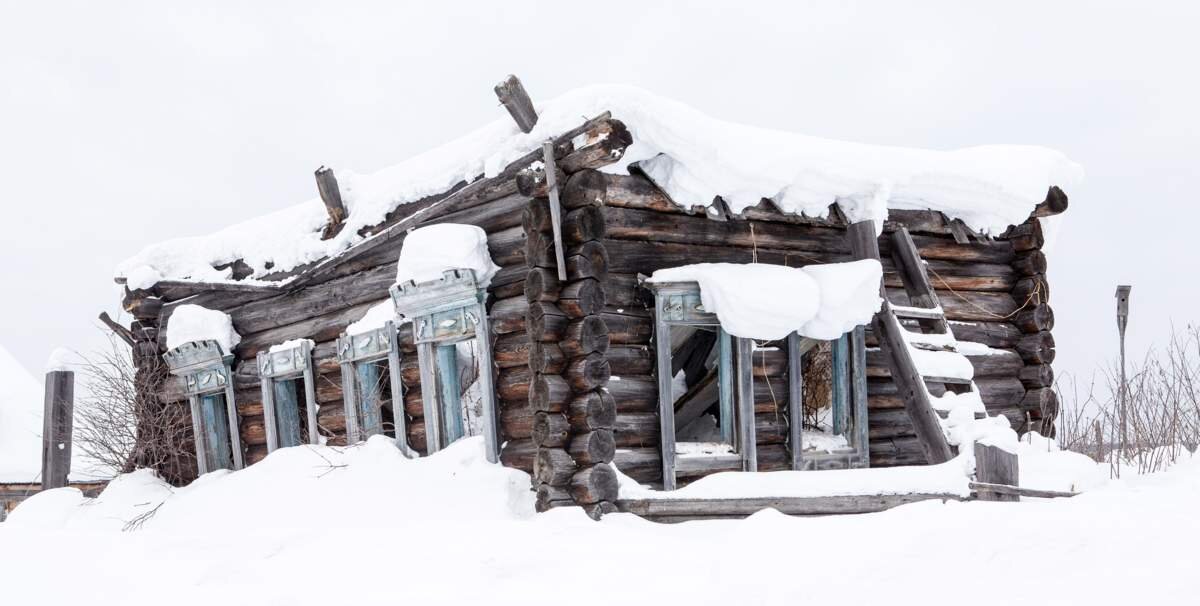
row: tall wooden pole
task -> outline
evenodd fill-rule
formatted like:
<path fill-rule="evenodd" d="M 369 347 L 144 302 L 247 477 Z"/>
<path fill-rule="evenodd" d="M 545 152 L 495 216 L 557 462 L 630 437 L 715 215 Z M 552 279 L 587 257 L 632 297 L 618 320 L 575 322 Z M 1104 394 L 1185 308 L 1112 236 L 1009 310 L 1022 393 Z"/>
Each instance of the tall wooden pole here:
<path fill-rule="evenodd" d="M 1128 317 L 1128 310 L 1129 296 L 1131 289 L 1131 285 L 1119 285 L 1115 295 L 1117 299 L 1117 321 L 1119 332 L 1120 380 L 1119 391 L 1119 422 L 1120 456 L 1124 455 L 1127 444 L 1127 386 L 1125 352 L 1125 335 Z"/>
<path fill-rule="evenodd" d="M 73 423 L 74 372 L 67 370 L 52 370 L 46 373 L 44 403 L 42 460 L 42 489 L 62 488 L 67 485 L 70 471 Z"/>

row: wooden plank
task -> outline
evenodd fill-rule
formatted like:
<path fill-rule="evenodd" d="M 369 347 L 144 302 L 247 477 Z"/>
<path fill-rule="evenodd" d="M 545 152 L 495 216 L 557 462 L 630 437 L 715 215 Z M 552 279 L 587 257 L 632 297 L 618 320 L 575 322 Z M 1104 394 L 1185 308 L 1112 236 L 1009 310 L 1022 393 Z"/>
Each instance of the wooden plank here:
<path fill-rule="evenodd" d="M 439 391 L 442 396 L 440 400 L 441 411 L 443 420 L 444 440 L 447 445 L 464 436 L 463 420 L 461 410 L 461 394 L 456 345 L 449 344 L 436 346 L 437 379 L 440 383 Z"/>
<path fill-rule="evenodd" d="M 43 489 L 61 488 L 67 486 L 71 463 L 73 423 L 74 387 L 74 372 L 69 370 L 51 370 L 45 374 L 45 383 L 42 440 L 42 460 L 41 473 Z"/>
<path fill-rule="evenodd" d="M 567 272 L 562 232 L 562 213 L 556 179 L 556 171 L 554 155 L 554 142 L 545 142 L 543 146 L 543 160 L 546 168 L 547 188 L 555 249 L 557 275 L 560 282 L 565 282 L 567 278 Z"/>
<path fill-rule="evenodd" d="M 758 470 L 756 429 L 754 419 L 754 390 L 752 368 L 752 353 L 753 339 L 735 338 L 734 345 L 736 358 L 737 414 L 739 433 L 738 450 L 742 456 L 743 471 L 754 472 Z"/>
<path fill-rule="evenodd" d="M 773 508 L 787 515 L 805 516 L 871 513 L 910 503 L 927 500 L 958 501 L 965 500 L 961 496 L 950 494 L 915 493 L 899 495 L 857 495 L 810 497 L 779 497 L 700 499 L 621 499 L 616 502 L 618 510 L 650 518 L 676 516 L 719 517 L 745 517 L 767 508 Z"/>
<path fill-rule="evenodd" d="M 791 459 L 791 470 L 804 470 L 802 439 L 803 411 L 803 380 L 802 367 L 801 338 L 798 333 L 794 332 L 787 336 L 788 379 L 789 395 L 789 439 Z M 859 418 L 865 419 L 865 415 Z"/>
<path fill-rule="evenodd" d="M 219 469 L 234 469 L 234 464 L 231 445 L 231 438 L 224 394 L 220 393 L 199 396 L 200 411 L 202 420 L 201 425 L 204 438 L 205 450 L 204 454 L 207 471 L 213 471 Z"/>
<path fill-rule="evenodd" d="M 832 415 L 831 421 L 832 431 L 835 435 L 845 435 L 848 427 L 850 398 L 849 389 L 850 385 L 849 368 L 849 341 L 847 336 L 844 334 L 832 343 L 831 367 Z"/>
<path fill-rule="evenodd" d="M 987 500 L 982 495 L 986 493 L 1015 496 L 1019 497 L 1023 496 L 1041 498 L 1067 498 L 1076 496 L 1080 493 L 1027 488 L 1009 485 L 978 482 L 970 482 L 969 487 L 972 491 L 979 494 L 980 500 Z"/>
<path fill-rule="evenodd" d="M 675 438 L 674 403 L 673 399 L 670 328 L 665 319 L 666 315 L 663 305 L 664 299 L 656 296 L 655 331 L 656 355 L 656 375 L 659 406 L 658 407 L 660 422 L 662 480 L 663 490 L 674 490 L 676 486 L 675 469 L 675 453 L 676 449 Z"/>
<path fill-rule="evenodd" d="M 978 482 L 988 485 L 998 485 L 1019 486 L 1019 478 L 1018 459 L 1017 455 L 999 447 L 976 442 L 974 450 L 976 469 L 975 475 Z M 1020 501 L 1020 495 L 1001 491 L 986 490 L 981 492 L 979 496 L 980 500 L 995 501 Z"/>
<path fill-rule="evenodd" d="M 865 327 L 859 326 L 852 331 L 850 338 L 850 348 L 851 376 L 853 400 L 853 433 L 851 442 L 856 449 L 859 457 L 858 464 L 863 467 L 868 467 L 870 459 L 869 444 L 868 395 L 866 357 L 865 344 Z M 792 402 L 802 401 L 797 399 Z"/>

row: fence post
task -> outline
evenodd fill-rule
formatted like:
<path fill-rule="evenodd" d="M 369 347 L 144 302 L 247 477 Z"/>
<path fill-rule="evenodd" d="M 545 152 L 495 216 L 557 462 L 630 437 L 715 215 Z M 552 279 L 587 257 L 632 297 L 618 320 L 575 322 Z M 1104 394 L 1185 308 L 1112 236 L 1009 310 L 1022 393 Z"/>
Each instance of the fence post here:
<path fill-rule="evenodd" d="M 70 471 L 73 426 L 74 372 L 69 370 L 51 370 L 46 373 L 45 382 L 42 459 L 42 489 L 60 488 L 67 485 Z"/>
<path fill-rule="evenodd" d="M 1007 485 L 1015 487 L 1019 486 L 1018 465 L 1018 456 L 999 447 L 976 442 L 974 447 L 976 466 L 976 481 L 981 483 Z M 1020 497 L 1016 495 L 1001 494 L 989 491 L 979 491 L 979 500 L 1002 501 L 1019 501 Z"/>

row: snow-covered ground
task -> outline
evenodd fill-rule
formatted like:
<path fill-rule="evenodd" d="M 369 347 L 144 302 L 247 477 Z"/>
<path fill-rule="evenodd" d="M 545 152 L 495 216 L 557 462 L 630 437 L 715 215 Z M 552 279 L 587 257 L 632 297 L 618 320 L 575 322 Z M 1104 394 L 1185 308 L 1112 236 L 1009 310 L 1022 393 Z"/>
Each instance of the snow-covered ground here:
<path fill-rule="evenodd" d="M 524 604 L 546 602 L 580 604 L 1014 604 L 1067 604 L 1188 603 L 1200 589 L 1195 571 L 1200 561 L 1200 459 L 1193 459 L 1163 473 L 1111 482 L 1071 499 L 997 503 L 922 502 L 871 515 L 797 519 L 766 510 L 746 520 L 659 525 L 620 513 L 594 523 L 575 508 L 533 515 L 527 475 L 484 462 L 481 439 L 462 440 L 432 458 L 405 460 L 385 437 L 366 444 L 347 449 L 306 446 L 281 450 L 245 471 L 212 473 L 185 488 L 169 489 L 145 471 L 121 477 L 98 499 L 87 501 L 69 488 L 41 494 L 20 505 L 0 528 L 0 583 L 7 596 L 34 598 L 41 604 L 386 604 Z"/>

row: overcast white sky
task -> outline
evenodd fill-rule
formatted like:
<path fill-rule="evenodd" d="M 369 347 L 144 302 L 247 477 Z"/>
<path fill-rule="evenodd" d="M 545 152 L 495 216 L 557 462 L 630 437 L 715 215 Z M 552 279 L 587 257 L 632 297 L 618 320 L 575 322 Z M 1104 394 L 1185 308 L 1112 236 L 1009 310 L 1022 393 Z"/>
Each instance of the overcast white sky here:
<path fill-rule="evenodd" d="M 849 3 L 817 6 L 804 3 L 502 2 L 382 3 L 73 3 L 0 1 L 0 343 L 36 374 L 55 346 L 86 351 L 104 344 L 95 316 L 119 310 L 120 289 L 110 280 L 115 264 L 155 240 L 198 234 L 314 197 L 313 170 L 322 163 L 368 173 L 466 133 L 502 114 L 490 88 L 508 73 L 519 74 L 537 99 L 593 82 L 631 83 L 686 102 L 718 118 L 848 140 L 943 149 L 990 143 L 1038 144 L 1060 149 L 1087 168 L 1086 184 L 1070 192 L 1071 206 L 1050 265 L 1059 372 L 1086 373 L 1116 352 L 1113 289 L 1118 282 L 1133 283 L 1130 348 L 1137 353 L 1197 317 L 1195 178 L 1200 157 L 1197 3 Z"/>

